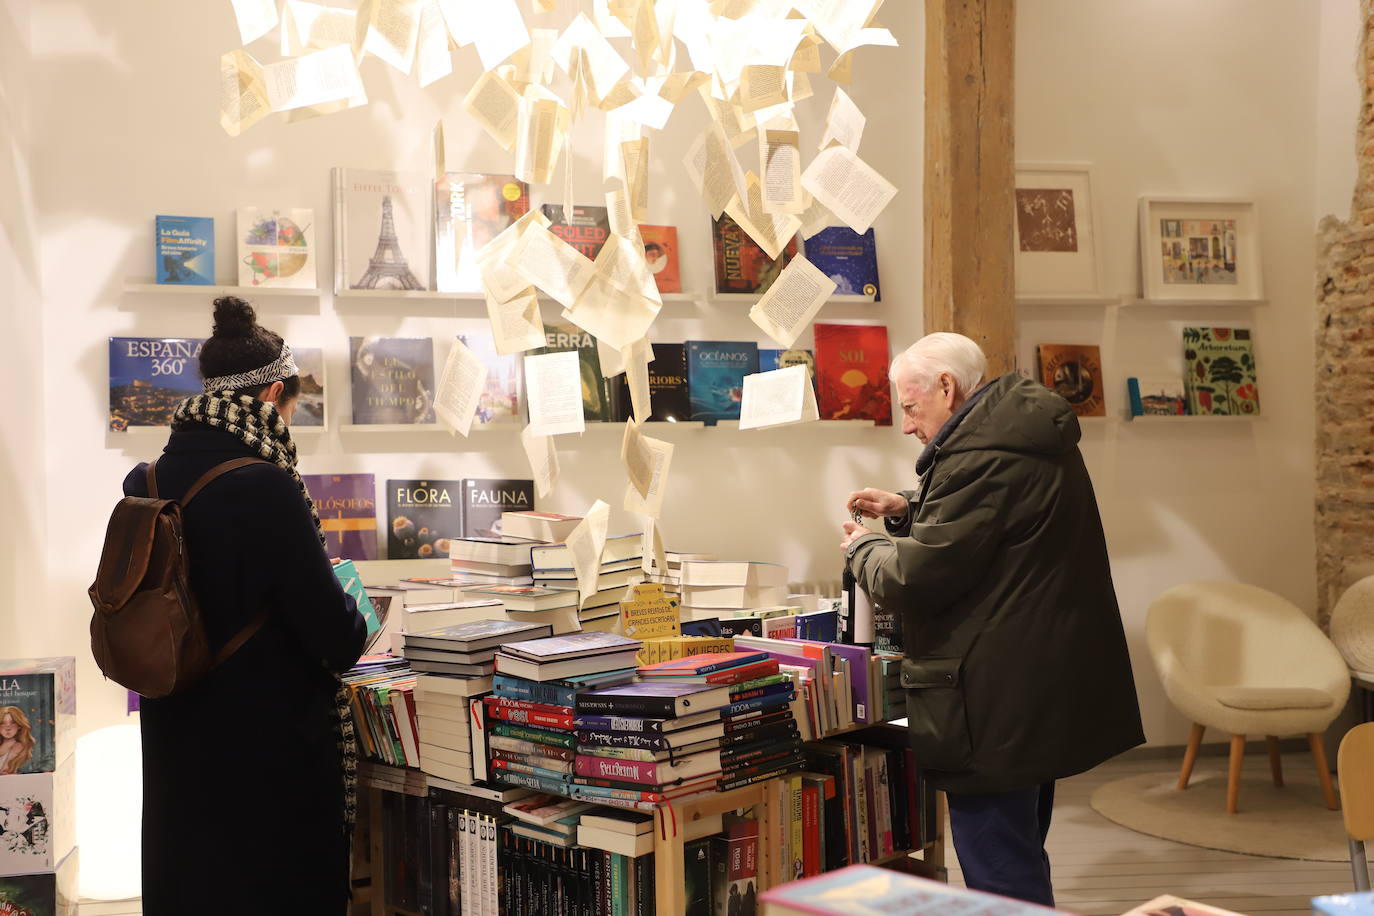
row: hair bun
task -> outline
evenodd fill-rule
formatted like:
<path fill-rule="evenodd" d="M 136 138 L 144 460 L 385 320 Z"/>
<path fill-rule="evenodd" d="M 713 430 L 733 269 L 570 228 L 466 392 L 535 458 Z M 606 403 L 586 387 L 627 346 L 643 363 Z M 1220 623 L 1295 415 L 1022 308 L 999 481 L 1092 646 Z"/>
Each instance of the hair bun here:
<path fill-rule="evenodd" d="M 217 337 L 246 337 L 252 334 L 256 326 L 256 312 L 249 303 L 237 297 L 225 296 L 214 300 L 214 321 L 213 334 Z"/>

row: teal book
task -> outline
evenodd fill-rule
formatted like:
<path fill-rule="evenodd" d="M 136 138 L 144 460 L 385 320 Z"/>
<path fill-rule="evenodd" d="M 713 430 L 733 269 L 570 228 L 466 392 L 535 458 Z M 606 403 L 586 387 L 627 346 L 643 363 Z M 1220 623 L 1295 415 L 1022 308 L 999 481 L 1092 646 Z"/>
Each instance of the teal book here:
<path fill-rule="evenodd" d="M 214 218 L 158 215 L 156 219 L 155 254 L 155 279 L 158 284 L 183 285 L 215 285 Z"/>
<path fill-rule="evenodd" d="M 366 623 L 369 641 L 381 629 L 382 623 L 352 560 L 344 560 L 334 566 L 334 571 L 345 591 L 355 599 L 359 613 L 363 616 Z"/>
<path fill-rule="evenodd" d="M 750 342 L 690 341 L 687 344 L 688 386 L 692 420 L 702 421 L 707 425 L 713 425 L 720 420 L 739 420 L 744 376 L 759 372 L 759 353 L 757 344 Z"/>

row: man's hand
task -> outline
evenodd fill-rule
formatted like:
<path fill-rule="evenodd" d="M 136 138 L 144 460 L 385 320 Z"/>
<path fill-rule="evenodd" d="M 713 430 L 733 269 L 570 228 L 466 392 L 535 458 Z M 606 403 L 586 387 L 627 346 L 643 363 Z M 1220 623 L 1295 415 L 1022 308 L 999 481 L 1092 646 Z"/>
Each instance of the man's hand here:
<path fill-rule="evenodd" d="M 851 515 L 857 511 L 867 518 L 892 517 L 902 517 L 908 512 L 908 501 L 900 495 L 872 488 L 868 488 L 850 493 L 847 502 L 847 509 Z"/>
<path fill-rule="evenodd" d="M 872 532 L 865 527 L 852 521 L 848 521 L 843 524 L 844 536 L 840 544 L 841 550 L 847 550 L 854 541 Z"/>

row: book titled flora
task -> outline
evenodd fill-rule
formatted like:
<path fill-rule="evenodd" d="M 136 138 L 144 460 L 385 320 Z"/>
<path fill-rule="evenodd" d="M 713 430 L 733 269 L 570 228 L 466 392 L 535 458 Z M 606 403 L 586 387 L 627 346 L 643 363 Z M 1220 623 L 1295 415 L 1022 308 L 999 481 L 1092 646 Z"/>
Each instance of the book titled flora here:
<path fill-rule="evenodd" d="M 21 774 L 50 772 L 74 750 L 75 700 L 75 660 L 72 656 L 0 661 L 0 777 Z"/>
<path fill-rule="evenodd" d="M 797 253 L 796 238 L 789 240 L 778 258 L 773 259 L 726 213 L 712 223 L 716 293 L 761 294 L 767 290 Z"/>
<path fill-rule="evenodd" d="M 320 474 L 316 475 L 302 475 L 320 518 L 330 556 L 356 560 L 374 560 L 379 558 L 376 532 L 377 516 L 374 474 Z"/>
<path fill-rule="evenodd" d="M 315 288 L 316 282 L 313 209 L 274 210 L 244 206 L 237 211 L 238 285 L 286 288 Z"/>
<path fill-rule="evenodd" d="M 603 206 L 574 206 L 570 215 L 565 217 L 563 206 L 555 204 L 543 204 L 541 210 L 550 221 L 549 230 L 590 259 L 594 260 L 609 237 L 610 233 L 607 208 Z"/>
<path fill-rule="evenodd" d="M 433 195 L 431 181 L 423 174 L 335 168 L 334 173 L 335 290 L 425 290 L 430 288 L 431 218 Z"/>
<path fill-rule="evenodd" d="M 888 375 L 889 357 L 887 330 L 885 326 L 817 323 L 814 327 L 818 409 L 821 420 L 872 420 L 880 426 L 892 425 L 891 393 Z"/>
<path fill-rule="evenodd" d="M 433 344 L 431 338 L 350 337 L 350 367 L 352 386 L 352 413 L 354 424 L 427 424 L 435 422 Z"/>
<path fill-rule="evenodd" d="M 528 186 L 513 175 L 464 172 L 446 172 L 435 181 L 435 261 L 436 289 L 446 292 L 481 292 L 483 288 L 475 256 L 488 242 L 528 211 L 530 206 Z"/>
<path fill-rule="evenodd" d="M 474 423 L 478 426 L 521 423 L 522 419 L 520 407 L 523 385 L 520 354 L 501 355 L 497 352 L 492 336 L 488 334 L 465 334 L 458 337 L 486 366 L 488 371 L 486 384 L 479 398 Z"/>
<path fill-rule="evenodd" d="M 743 395 L 744 376 L 758 373 L 758 346 L 753 342 L 687 341 L 688 382 L 691 418 L 712 425 L 721 420 L 739 420 Z"/>
<path fill-rule="evenodd" d="M 1079 417 L 1105 417 L 1104 387 L 1100 348 L 1096 345 L 1056 344 L 1042 344 L 1037 347 L 1037 357 L 1041 382 L 1065 399 Z"/>
<path fill-rule="evenodd" d="M 646 262 L 660 293 L 680 293 L 682 289 L 681 284 L 677 232 L 676 227 L 641 224 L 639 228 L 645 251 Z"/>
<path fill-rule="evenodd" d="M 827 227 L 806 240 L 804 247 L 806 258 L 837 285 L 833 295 L 864 296 L 876 302 L 881 301 L 876 254 L 875 234 L 873 228 L 860 235 L 847 227 Z"/>
<path fill-rule="evenodd" d="M 109 422 L 111 430 L 122 431 L 132 427 L 151 427 L 168 425 L 176 405 L 185 398 L 203 392 L 197 363 L 204 339 L 186 338 L 133 338 L 111 337 L 109 341 Z"/>
<path fill-rule="evenodd" d="M 535 500 L 535 489 L 533 480 L 511 479 L 464 479 L 462 483 L 462 537 L 501 537 L 502 533 L 501 513 L 533 510 Z"/>
<path fill-rule="evenodd" d="M 1185 367 L 1184 378 L 1188 399 L 1189 414 L 1197 415 L 1259 415 L 1260 408 L 1255 361 L 1250 328 L 1184 327 L 1183 334 Z"/>
<path fill-rule="evenodd" d="M 155 278 L 157 283 L 175 285 L 213 285 L 215 281 L 214 218 L 158 215 L 155 222 Z"/>
<path fill-rule="evenodd" d="M 326 425 L 326 397 L 323 350 L 319 348 L 292 348 L 293 356 L 298 367 L 300 383 L 300 393 L 291 423 L 292 427 L 322 427 Z"/>
<path fill-rule="evenodd" d="M 427 559 L 449 557 L 451 540 L 462 535 L 461 480 L 388 480 L 386 484 L 387 500 L 387 559 Z"/>

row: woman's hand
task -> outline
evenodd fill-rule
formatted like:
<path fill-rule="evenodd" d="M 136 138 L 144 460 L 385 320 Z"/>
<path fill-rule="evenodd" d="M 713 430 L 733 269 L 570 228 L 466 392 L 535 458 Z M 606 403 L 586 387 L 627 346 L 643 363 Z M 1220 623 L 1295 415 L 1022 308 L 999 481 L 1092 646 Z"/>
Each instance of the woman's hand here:
<path fill-rule="evenodd" d="M 867 518 L 892 517 L 902 517 L 908 512 L 908 501 L 901 495 L 872 488 L 866 488 L 850 494 L 847 501 L 847 509 L 851 516 L 857 511 Z"/>

